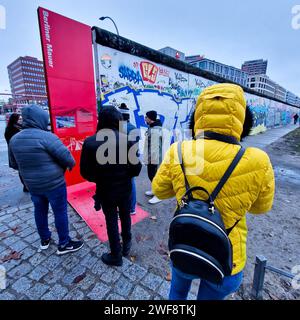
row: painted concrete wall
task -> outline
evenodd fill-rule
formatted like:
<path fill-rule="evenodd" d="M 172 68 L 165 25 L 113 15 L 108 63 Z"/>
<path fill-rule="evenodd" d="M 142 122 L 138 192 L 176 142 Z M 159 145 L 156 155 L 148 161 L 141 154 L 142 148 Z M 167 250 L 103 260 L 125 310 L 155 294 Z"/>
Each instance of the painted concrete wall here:
<path fill-rule="evenodd" d="M 140 128 L 145 127 L 144 118 L 145 113 L 150 110 L 156 110 L 167 129 L 185 128 L 188 122 L 189 117 L 194 107 L 199 94 L 208 86 L 215 84 L 216 82 L 191 74 L 186 73 L 145 59 L 104 46 L 97 44 L 98 55 L 97 59 L 99 72 L 98 87 L 98 94 L 102 101 L 102 105 L 113 105 L 117 106 L 124 102 L 130 108 L 131 118 L 131 122 Z M 246 93 L 246 99 L 254 114 L 255 120 L 255 125 L 253 129 L 253 134 L 259 133 L 276 126 L 287 125 L 293 121 L 293 115 L 300 110 L 291 106 L 265 98 Z"/>

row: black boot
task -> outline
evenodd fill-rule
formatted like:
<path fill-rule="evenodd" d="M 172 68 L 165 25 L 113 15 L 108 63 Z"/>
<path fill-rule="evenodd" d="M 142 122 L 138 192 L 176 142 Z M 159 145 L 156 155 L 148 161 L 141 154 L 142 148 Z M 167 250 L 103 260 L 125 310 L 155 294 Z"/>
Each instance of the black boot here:
<path fill-rule="evenodd" d="M 123 252 L 122 252 L 124 257 L 127 257 L 129 255 L 132 244 L 132 242 L 130 241 L 126 242 L 124 242 L 123 245 Z"/>
<path fill-rule="evenodd" d="M 114 255 L 111 253 L 104 253 L 101 258 L 102 262 L 106 264 L 106 265 L 115 266 L 122 266 L 123 263 L 122 258 L 122 254 Z"/>

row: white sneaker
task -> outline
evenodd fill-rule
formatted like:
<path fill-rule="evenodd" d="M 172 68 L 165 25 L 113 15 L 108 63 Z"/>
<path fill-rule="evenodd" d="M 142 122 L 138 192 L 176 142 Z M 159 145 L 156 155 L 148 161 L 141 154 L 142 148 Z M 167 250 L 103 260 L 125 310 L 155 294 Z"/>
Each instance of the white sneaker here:
<path fill-rule="evenodd" d="M 153 197 L 154 195 L 155 194 L 151 191 L 146 191 L 145 194 L 146 196 Z"/>
<path fill-rule="evenodd" d="M 159 199 L 155 196 L 147 202 L 151 203 L 149 204 L 157 204 L 161 202 L 162 200 Z"/>

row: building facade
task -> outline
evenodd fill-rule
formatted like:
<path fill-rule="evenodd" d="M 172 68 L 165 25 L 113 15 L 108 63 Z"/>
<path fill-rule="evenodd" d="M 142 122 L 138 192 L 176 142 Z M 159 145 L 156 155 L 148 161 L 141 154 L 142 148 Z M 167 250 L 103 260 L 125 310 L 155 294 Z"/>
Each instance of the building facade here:
<path fill-rule="evenodd" d="M 295 105 L 299 107 L 300 107 L 300 97 L 296 96 L 296 95 L 289 91 L 287 91 L 286 98 L 286 102 L 290 104 Z"/>
<path fill-rule="evenodd" d="M 182 52 L 170 47 L 167 47 L 157 50 L 162 53 L 177 59 L 183 61 L 185 61 L 185 53 Z"/>
<path fill-rule="evenodd" d="M 198 61 L 190 62 L 190 64 L 201 69 L 212 73 L 219 76 L 246 87 L 247 85 L 248 74 L 240 69 L 239 69 L 235 67 L 223 64 L 206 58 L 205 58 Z"/>
<path fill-rule="evenodd" d="M 266 60 L 260 59 L 258 60 L 253 60 L 244 62 L 241 69 L 245 72 L 247 72 L 250 76 L 253 75 L 259 75 L 266 74 L 267 72 L 268 61 Z"/>
<path fill-rule="evenodd" d="M 274 98 L 275 97 L 277 84 L 273 81 L 266 75 L 264 74 L 260 74 L 262 75 L 257 75 L 249 76 L 248 79 L 248 87 L 251 89 L 266 95 Z"/>
<path fill-rule="evenodd" d="M 11 89 L 14 102 L 18 104 L 27 103 L 47 103 L 47 96 L 43 62 L 33 57 L 26 56 L 24 57 L 20 57 L 8 66 L 8 72 Z"/>

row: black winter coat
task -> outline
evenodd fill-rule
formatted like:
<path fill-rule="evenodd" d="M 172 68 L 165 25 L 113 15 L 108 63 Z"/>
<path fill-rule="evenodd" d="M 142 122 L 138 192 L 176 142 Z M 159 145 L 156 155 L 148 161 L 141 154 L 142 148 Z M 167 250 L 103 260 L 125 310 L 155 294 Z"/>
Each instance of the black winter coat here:
<path fill-rule="evenodd" d="M 127 135 L 116 131 L 109 130 L 110 134 L 110 138 L 103 141 L 98 141 L 100 136 L 95 135 L 88 138 L 84 142 L 81 156 L 80 169 L 82 177 L 91 182 L 95 182 L 97 187 L 97 199 L 104 198 L 107 200 L 122 196 L 127 197 L 130 195 L 132 186 L 131 181 L 132 178 L 139 175 L 141 170 L 142 166 L 138 157 L 134 157 L 136 162 L 132 164 L 128 160 L 128 155 L 136 154 L 138 151 L 131 148 L 138 148 L 138 144 L 134 146 L 134 143 L 127 140 Z M 104 129 L 99 131 L 98 135 L 102 132 L 103 136 L 108 130 Z M 120 147 L 122 151 L 120 154 Z M 110 164 L 108 160 L 109 155 Z"/>

